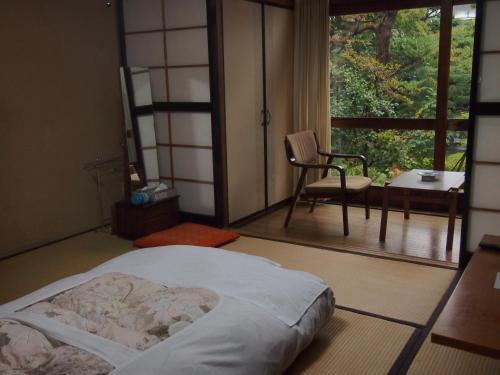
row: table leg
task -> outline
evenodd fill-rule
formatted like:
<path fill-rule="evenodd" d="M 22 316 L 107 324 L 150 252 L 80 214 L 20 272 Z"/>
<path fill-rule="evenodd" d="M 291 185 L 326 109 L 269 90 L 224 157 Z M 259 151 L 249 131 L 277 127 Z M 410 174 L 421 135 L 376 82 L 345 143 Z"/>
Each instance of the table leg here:
<path fill-rule="evenodd" d="M 446 251 L 451 251 L 453 247 L 454 233 L 455 227 L 455 223 L 457 208 L 457 204 L 458 190 L 453 188 L 450 192 L 449 218 L 448 222 L 448 226 L 446 246 Z"/>
<path fill-rule="evenodd" d="M 403 193 L 404 195 L 404 219 L 407 220 L 410 218 L 410 196 L 409 189 L 404 189 Z"/>
<path fill-rule="evenodd" d="M 388 187 L 388 183 L 386 183 L 384 188 L 383 191 L 383 203 L 381 217 L 381 221 L 379 239 L 381 242 L 385 242 L 387 225 L 388 213 L 389 196 L 388 193 L 389 188 Z"/>

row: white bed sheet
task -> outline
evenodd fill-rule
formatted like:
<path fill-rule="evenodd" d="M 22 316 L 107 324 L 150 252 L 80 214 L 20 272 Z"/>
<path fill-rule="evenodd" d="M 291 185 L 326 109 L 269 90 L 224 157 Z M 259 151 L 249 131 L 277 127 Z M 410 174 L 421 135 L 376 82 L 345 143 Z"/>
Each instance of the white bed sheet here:
<path fill-rule="evenodd" d="M 112 375 L 163 374 L 280 374 L 312 340 L 322 325 L 326 323 L 333 312 L 334 301 L 333 292 L 318 278 L 307 273 L 283 269 L 277 264 L 267 259 L 224 250 L 189 246 L 170 246 L 134 251 L 107 262 L 86 273 L 61 280 L 26 296 L 0 307 L 0 317 L 6 317 L 31 304 L 108 272 L 120 272 L 146 278 L 167 286 L 187 286 L 209 288 L 221 295 L 220 303 L 205 316 L 173 336 L 145 351 L 132 356 L 128 360 L 112 361 L 116 367 Z M 100 340 L 86 345 L 95 345 L 94 352 L 105 352 Z M 36 320 L 29 323 L 36 326 Z"/>

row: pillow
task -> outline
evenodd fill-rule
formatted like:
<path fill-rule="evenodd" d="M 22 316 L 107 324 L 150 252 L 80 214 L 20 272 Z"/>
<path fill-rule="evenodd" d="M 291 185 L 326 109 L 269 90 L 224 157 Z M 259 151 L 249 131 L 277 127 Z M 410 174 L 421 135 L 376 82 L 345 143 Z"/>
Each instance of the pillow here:
<path fill-rule="evenodd" d="M 188 245 L 212 247 L 216 247 L 233 241 L 239 237 L 238 233 L 228 230 L 220 229 L 208 226 L 190 223 L 184 223 L 165 230 L 153 233 L 135 240 L 133 244 L 137 247 L 153 247 L 169 245 Z"/>

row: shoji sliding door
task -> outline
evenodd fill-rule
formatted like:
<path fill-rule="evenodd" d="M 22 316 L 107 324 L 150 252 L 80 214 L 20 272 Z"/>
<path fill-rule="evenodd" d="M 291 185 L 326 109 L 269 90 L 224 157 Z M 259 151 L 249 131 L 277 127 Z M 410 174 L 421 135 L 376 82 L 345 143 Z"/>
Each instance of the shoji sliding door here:
<path fill-rule="evenodd" d="M 271 116 L 267 129 L 268 143 L 267 163 L 268 167 L 268 196 L 269 206 L 278 203 L 292 196 L 292 187 L 293 181 L 292 170 L 287 161 L 284 146 L 285 135 L 293 132 L 293 76 L 294 14 L 292 10 L 278 7 L 265 6 L 266 38 L 266 75 L 267 107 Z"/>
<path fill-rule="evenodd" d="M 207 17 L 206 0 L 123 0 L 124 28 L 128 66 L 148 67 L 151 72 L 159 169 L 159 180 L 175 187 L 180 195 L 180 208 L 183 212 L 211 217 L 215 217 L 211 108 Z"/>
<path fill-rule="evenodd" d="M 289 9 L 267 6 L 254 2 L 242 0 L 223 0 L 224 64 L 226 117 L 227 162 L 229 221 L 231 223 L 260 211 L 291 196 L 292 171 L 286 160 L 283 146 L 284 136 L 292 131 L 293 56 L 293 11 Z"/>
<path fill-rule="evenodd" d="M 500 17 L 500 0 L 486 1 L 479 5 L 478 13 L 482 24 L 480 45 L 476 53 L 478 58 L 475 64 L 478 75 L 476 92 L 472 94 L 475 129 L 472 157 L 472 167 L 470 171 L 470 202 L 468 218 L 468 241 L 467 248 L 469 252 L 473 252 L 484 233 L 500 235 L 500 74 L 500 25 L 498 21 Z"/>
<path fill-rule="evenodd" d="M 223 5 L 224 63 L 226 114 L 227 168 L 228 182 L 229 223 L 235 221 L 265 208 L 264 157 L 263 130 L 262 126 L 263 118 L 263 86 L 262 82 L 263 72 L 261 4 L 242 0 L 224 0 Z"/>

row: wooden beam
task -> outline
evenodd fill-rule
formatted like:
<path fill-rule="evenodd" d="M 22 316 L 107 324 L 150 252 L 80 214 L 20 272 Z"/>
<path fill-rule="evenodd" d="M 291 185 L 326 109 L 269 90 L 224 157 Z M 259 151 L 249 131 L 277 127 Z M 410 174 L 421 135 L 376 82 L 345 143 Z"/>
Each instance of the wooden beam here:
<path fill-rule="evenodd" d="M 449 81 L 450 67 L 451 47 L 452 31 L 453 9 L 453 0 L 441 0 L 441 6 L 440 19 L 439 52 L 437 86 L 436 111 L 436 122 L 434 156 L 434 170 L 445 170 L 446 135 L 448 126 L 448 101 Z"/>
<path fill-rule="evenodd" d="M 227 225 L 229 220 L 228 205 L 228 191 L 227 158 L 225 99 L 224 56 L 223 29 L 223 17 L 222 0 L 207 0 L 208 37 L 210 69 L 210 92 L 212 104 L 212 136 L 214 177 L 215 219 L 217 226 L 222 227 Z"/>
<path fill-rule="evenodd" d="M 397 10 L 417 8 L 428 7 L 435 7 L 441 5 L 441 0 L 407 0 L 403 1 L 399 0 L 388 0 L 384 1 L 372 0 L 330 0 L 330 16 L 336 16 L 354 14 L 386 11 L 391 10 Z M 476 0 L 455 0 L 452 5 L 475 4 Z"/>
<path fill-rule="evenodd" d="M 435 119 L 411 119 L 389 118 L 339 118 L 331 117 L 331 126 L 335 128 L 355 128 L 359 129 L 363 128 L 378 129 L 390 129 L 413 130 L 434 130 Z"/>
<path fill-rule="evenodd" d="M 376 129 L 423 130 L 435 130 L 436 119 L 412 119 L 390 118 L 349 118 L 331 117 L 331 128 L 346 128 L 361 129 L 365 128 Z M 470 120 L 466 119 L 449 119 L 447 122 L 447 130 L 464 131 L 468 131 L 470 126 Z"/>
<path fill-rule="evenodd" d="M 265 5 L 273 6 L 278 7 L 293 9 L 295 4 L 294 0 L 246 0 L 249 1 L 258 3 L 262 3 Z"/>

